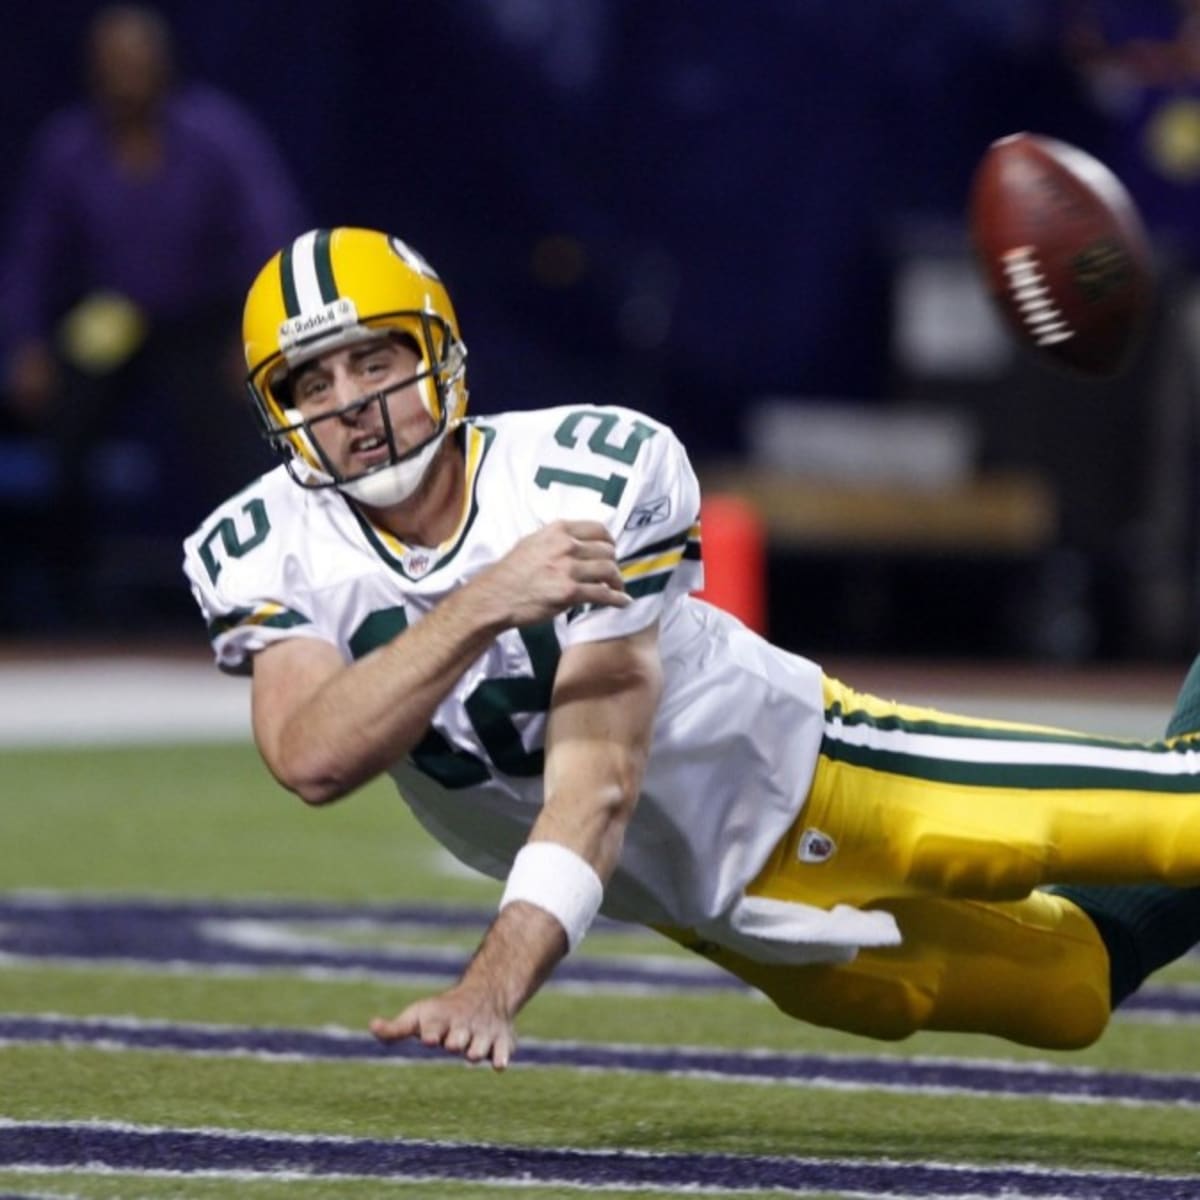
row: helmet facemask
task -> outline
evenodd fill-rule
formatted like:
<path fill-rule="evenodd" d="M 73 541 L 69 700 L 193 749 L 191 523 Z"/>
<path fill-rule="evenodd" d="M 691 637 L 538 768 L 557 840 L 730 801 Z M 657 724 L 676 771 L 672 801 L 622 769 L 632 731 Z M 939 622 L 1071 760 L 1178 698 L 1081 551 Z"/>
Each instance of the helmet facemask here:
<path fill-rule="evenodd" d="M 282 351 L 250 373 L 248 384 L 264 437 L 285 462 L 294 481 L 307 488 L 335 487 L 363 505 L 383 508 L 408 500 L 421 484 L 447 432 L 459 423 L 465 410 L 465 348 L 443 317 L 429 311 L 387 313 L 360 324 L 350 303 L 342 299 L 339 311 L 314 335 L 302 329 L 292 341 L 281 335 Z M 413 348 L 420 358 L 416 373 L 383 389 L 358 397 L 342 407 L 306 419 L 293 404 L 290 387 L 296 369 L 331 351 L 375 338 L 389 333 Z M 341 422 L 354 414 L 363 414 L 356 419 L 379 430 L 387 450 L 387 459 L 352 476 L 340 473 L 321 444 L 320 429 L 326 422 Z M 432 432 L 418 444 L 403 450 L 398 447 L 387 401 L 395 393 L 415 385 L 434 426 Z M 372 408 L 378 408 L 377 423 Z"/>

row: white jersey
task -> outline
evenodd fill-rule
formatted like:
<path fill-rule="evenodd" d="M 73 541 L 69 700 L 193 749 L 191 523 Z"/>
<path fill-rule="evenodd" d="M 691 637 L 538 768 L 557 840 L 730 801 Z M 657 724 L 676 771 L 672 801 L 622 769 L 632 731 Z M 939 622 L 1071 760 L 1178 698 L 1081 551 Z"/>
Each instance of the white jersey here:
<path fill-rule="evenodd" d="M 253 653 L 284 638 L 311 637 L 333 644 L 349 663 L 397 635 L 533 531 L 560 517 L 601 521 L 612 534 L 631 605 L 570 611 L 542 625 L 505 632 L 472 664 L 437 708 L 425 738 L 391 773 L 404 799 L 427 830 L 465 863 L 500 880 L 506 876 L 543 803 L 542 767 L 547 708 L 558 657 L 574 644 L 632 633 L 659 621 L 664 686 L 642 790 L 601 910 L 618 919 L 700 928 L 722 923 L 802 807 L 816 764 L 824 724 L 820 668 L 770 645 L 732 617 L 688 595 L 701 586 L 698 485 L 684 450 L 668 427 L 618 407 L 572 407 L 473 419 L 462 428 L 467 484 L 463 515 L 453 536 L 437 548 L 406 546 L 365 519 L 335 490 L 302 490 L 280 466 L 222 505 L 187 542 L 185 568 L 209 626 L 217 661 L 226 671 L 246 671 Z"/>

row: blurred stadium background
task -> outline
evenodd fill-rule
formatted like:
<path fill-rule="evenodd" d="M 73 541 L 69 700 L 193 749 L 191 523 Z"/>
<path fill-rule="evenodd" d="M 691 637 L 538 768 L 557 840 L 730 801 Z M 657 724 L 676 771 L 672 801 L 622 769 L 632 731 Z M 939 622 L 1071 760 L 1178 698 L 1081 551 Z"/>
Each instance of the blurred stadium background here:
<path fill-rule="evenodd" d="M 472 410 L 479 413 L 575 400 L 631 403 L 672 423 L 690 447 L 709 493 L 746 502 L 764 529 L 764 624 L 772 637 L 865 688 L 946 707 L 1148 737 L 1160 730 L 1197 641 L 1197 270 L 1200 258 L 1200 54 L 1189 51 L 1194 5 L 1168 0 L 884 0 L 856 7 L 827 0 L 447 0 L 348 0 L 343 4 L 164 0 L 185 72 L 241 98 L 275 136 L 317 223 L 384 226 L 419 246 L 449 283 L 471 352 Z M 49 510 L 36 439 L 0 416 L 0 1075 L 0 1191 L 17 1196 L 224 1196 L 233 1174 L 204 1181 L 80 1168 L 134 1152 L 85 1142 L 122 1124 L 340 1138 L 614 1150 L 628 1167 L 643 1150 L 794 1156 L 793 1194 L 1194 1196 L 1195 1018 L 1196 962 L 1182 963 L 1143 1009 L 1082 1058 L 1037 1057 L 1021 1105 L 951 1079 L 915 1092 L 923 1065 L 993 1059 L 1016 1071 L 1010 1046 L 933 1038 L 886 1049 L 793 1026 L 746 996 L 580 984 L 539 997 L 522 1030 L 567 1059 L 496 1082 L 448 1063 L 388 1075 L 281 1044 L 278 1059 L 245 1029 L 359 1038 L 364 1017 L 429 985 L 409 960 L 448 938 L 429 922 L 460 920 L 448 953 L 466 953 L 494 897 L 491 885 L 455 876 L 382 784 L 317 820 L 273 785 L 247 745 L 245 687 L 212 671 L 171 529 L 197 523 L 163 467 L 162 427 L 126 429 L 98 449 L 91 520 L 104 530 L 90 625 L 62 623 L 46 603 L 42 541 Z M 1122 379 L 1091 386 L 1050 374 L 1013 352 L 986 305 L 964 241 L 970 173 L 988 142 L 1020 128 L 1072 140 L 1110 163 L 1133 191 L 1154 234 L 1162 289 L 1145 351 Z M 27 6 L 0 41 L 0 121 L 10 169 L 0 181 L 0 205 L 12 205 L 36 124 L 79 95 L 81 36 L 98 3 Z M 588 1043 L 843 1055 L 766 1094 L 759 1083 L 645 1073 L 627 1064 L 616 1081 L 576 1051 Z M 280 960 L 145 961 L 136 921 L 181 915 L 249 954 L 380 953 L 366 973 L 301 971 Z M 415 1159 L 385 1183 L 310 1183 L 301 1196 L 502 1195 L 506 1190 L 411 1181 Z M 607 931 L 588 952 L 615 970 L 640 956 L 667 973 L 685 961 L 654 940 Z M 839 1177 L 827 1164 L 883 1161 L 971 1168 L 970 1179 Z M 273 1144 L 278 1171 L 236 1177 L 239 1196 L 295 1195 L 297 1160 Z M 521 1179 L 522 1160 L 494 1155 L 462 1177 Z M 383 933 L 372 925 L 388 904 L 422 908 L 414 926 Z M 224 1162 L 221 1148 L 166 1149 L 159 1166 Z M 876 1084 L 837 1076 L 856 1055 L 875 1063 Z M 1095 1074 L 1048 1084 L 1049 1070 L 1069 1064 Z M 740 1169 L 744 1184 L 769 1176 L 765 1158 Z M 1018 1162 L 1047 1175 L 985 1175 Z M 38 1138 L 73 1137 L 75 1159 Z M 1078 1179 L 1081 1170 L 1143 1173 Z"/>
<path fill-rule="evenodd" d="M 832 0 L 763 0 L 736 7 L 710 0 L 462 0 L 440 5 L 360 0 L 344 5 L 162 3 L 177 35 L 183 76 L 217 85 L 245 103 L 277 140 L 316 224 L 359 223 L 394 229 L 424 251 L 450 284 L 471 350 L 472 407 L 477 413 L 572 400 L 623 401 L 667 419 L 683 434 L 710 488 L 748 495 L 768 522 L 769 627 L 776 640 L 816 656 L 849 652 L 1084 660 L 1186 658 L 1196 627 L 1194 279 L 1200 252 L 1200 70 L 1191 59 L 1192 5 L 1165 0 L 886 0 L 850 18 Z M 1155 235 L 1162 284 L 1160 309 L 1142 357 L 1119 381 L 1086 385 L 1047 373 L 1016 354 L 996 326 L 968 257 L 963 218 L 971 171 L 992 138 L 1027 128 L 1074 141 L 1112 165 L 1134 193 Z M 96 621 L 121 634 L 198 632 L 178 581 L 174 530 L 199 520 L 162 464 L 161 429 L 142 428 L 98 449 L 93 519 L 106 529 Z M 29 11 L 0 46 L 1 122 L 10 170 L 0 182 L 0 203 L 12 206 L 38 122 L 81 94 L 81 35 L 98 4 L 66 0 Z M 7 566 L 0 592 L 0 632 L 43 634 L 54 617 L 39 599 L 37 533 L 46 495 L 22 430 L 9 420 L 0 443 L 0 538 Z"/>

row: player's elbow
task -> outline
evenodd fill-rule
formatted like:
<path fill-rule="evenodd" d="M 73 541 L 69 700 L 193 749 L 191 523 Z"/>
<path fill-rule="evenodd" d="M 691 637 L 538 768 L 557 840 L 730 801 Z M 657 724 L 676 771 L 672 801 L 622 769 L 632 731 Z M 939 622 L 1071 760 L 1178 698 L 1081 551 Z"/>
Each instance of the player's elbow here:
<path fill-rule="evenodd" d="M 352 786 L 333 776 L 325 774 L 307 774 L 296 772 L 287 772 L 285 776 L 275 772 L 277 778 L 282 785 L 297 796 L 307 805 L 316 807 L 330 803 L 343 797 L 352 790 Z"/>
<path fill-rule="evenodd" d="M 282 786 L 300 798 L 306 805 L 319 806 L 338 800 L 352 791 L 359 781 L 352 779 L 345 774 L 344 767 L 335 757 L 321 753 L 319 747 L 311 745 L 279 748 L 272 753 L 264 752 L 263 756 L 271 773 Z"/>
<path fill-rule="evenodd" d="M 354 743 L 331 734 L 318 723 L 299 714 L 279 714 L 264 704 L 254 710 L 253 732 L 255 743 L 263 762 L 277 782 L 309 805 L 320 806 L 343 797 L 366 780 L 360 751 L 356 751 Z"/>
<path fill-rule="evenodd" d="M 302 781 L 292 785 L 291 789 L 306 805 L 317 807 L 336 801 L 347 795 L 353 789 L 334 780 L 320 779 Z"/>

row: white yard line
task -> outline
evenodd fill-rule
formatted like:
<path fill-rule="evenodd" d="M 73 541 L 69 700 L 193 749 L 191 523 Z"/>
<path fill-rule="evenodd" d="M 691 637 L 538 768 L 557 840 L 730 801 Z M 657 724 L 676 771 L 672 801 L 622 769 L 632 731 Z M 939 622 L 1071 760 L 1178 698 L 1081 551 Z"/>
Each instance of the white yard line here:
<path fill-rule="evenodd" d="M 222 675 L 205 653 L 167 654 L 108 652 L 0 656 L 0 747 L 245 740 L 249 738 L 249 680 Z M 1152 739 L 1162 734 L 1178 684 L 1173 672 L 1155 672 L 1148 682 L 1145 670 L 1062 671 L 943 665 L 923 671 L 903 664 L 870 663 L 835 667 L 832 671 L 852 687 L 911 703 L 961 714 L 1060 726 L 1100 735 Z"/>
<path fill-rule="evenodd" d="M 120 656 L 0 663 L 0 748 L 121 743 L 247 740 L 249 736 L 249 680 L 225 676 L 209 662 Z"/>

